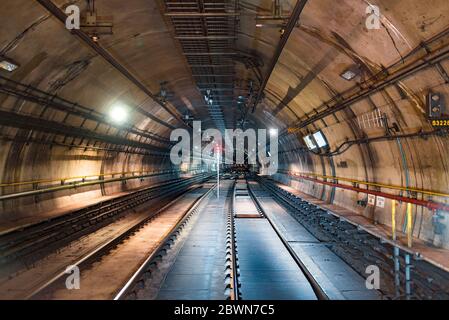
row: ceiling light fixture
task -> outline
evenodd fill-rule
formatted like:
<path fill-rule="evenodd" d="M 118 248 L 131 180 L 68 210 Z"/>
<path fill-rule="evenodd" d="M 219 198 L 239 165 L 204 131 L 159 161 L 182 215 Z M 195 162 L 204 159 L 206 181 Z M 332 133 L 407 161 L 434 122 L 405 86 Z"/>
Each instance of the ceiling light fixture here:
<path fill-rule="evenodd" d="M 0 68 L 9 72 L 12 72 L 18 69 L 19 65 L 11 59 L 1 56 L 0 57 Z"/>
<path fill-rule="evenodd" d="M 322 132 L 323 131 L 318 131 L 312 135 L 319 148 L 324 148 L 328 146 L 328 144 L 324 135 Z"/>
<path fill-rule="evenodd" d="M 305 136 L 303 139 L 307 146 L 309 150 L 313 150 L 317 148 L 317 147 L 316 143 L 312 137 L 312 135 L 307 135 L 309 136 Z"/>
<path fill-rule="evenodd" d="M 128 112 L 127 112 L 126 108 L 120 105 L 116 105 L 110 110 L 109 115 L 110 119 L 114 122 L 119 124 L 123 123 L 127 120 L 128 116 Z"/>
<path fill-rule="evenodd" d="M 354 65 L 347 69 L 342 73 L 340 75 L 342 78 L 348 81 L 350 81 L 352 80 L 359 75 L 360 75 L 360 71 L 359 67 Z"/>
<path fill-rule="evenodd" d="M 324 150 L 329 148 L 329 145 L 327 140 L 325 136 L 321 130 L 318 131 L 312 134 L 306 135 L 308 136 L 303 137 L 303 139 L 309 150 L 314 150 L 319 148 Z"/>

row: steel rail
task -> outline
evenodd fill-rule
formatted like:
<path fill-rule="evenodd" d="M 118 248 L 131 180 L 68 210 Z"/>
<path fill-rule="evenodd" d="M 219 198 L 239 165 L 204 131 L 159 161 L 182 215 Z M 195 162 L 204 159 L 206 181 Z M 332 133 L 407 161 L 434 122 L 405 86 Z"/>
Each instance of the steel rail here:
<path fill-rule="evenodd" d="M 111 219 L 115 219 L 123 215 L 128 211 L 148 201 L 158 199 L 162 193 L 164 198 L 170 196 L 176 196 L 195 184 L 201 183 L 207 179 L 206 175 L 192 179 L 179 179 L 166 182 L 143 189 L 99 203 L 47 220 L 16 228 L 3 234 L 0 239 L 1 258 L 0 263 L 7 264 L 17 258 L 31 260 L 35 260 L 39 257 L 44 257 L 53 251 L 90 232 L 94 232 L 100 228 L 108 224 Z"/>
<path fill-rule="evenodd" d="M 87 254 L 70 265 L 75 266 L 81 269 L 86 266 L 98 260 L 109 252 L 113 248 L 128 238 L 154 218 L 177 202 L 178 200 L 188 192 L 195 188 L 190 187 L 177 197 L 149 216 L 138 222 L 129 228 Z M 66 278 L 67 275 L 65 271 L 62 271 L 51 279 L 47 281 L 25 297 L 26 300 L 31 299 L 46 290 L 52 285 L 61 280 Z M 187 211 L 191 208 L 194 204 L 192 204 Z"/>
<path fill-rule="evenodd" d="M 195 214 L 202 201 L 211 195 L 213 190 L 218 186 L 216 184 L 208 190 L 205 194 L 198 199 L 196 201 L 184 215 L 171 231 L 160 243 L 155 249 L 151 255 L 144 261 L 136 271 L 130 278 L 126 284 L 121 288 L 115 296 L 113 300 L 123 300 L 128 295 L 139 280 L 140 280 L 150 264 L 159 254 L 159 253 L 167 244 L 167 243 L 182 225 L 186 222 L 188 218 Z"/>
<path fill-rule="evenodd" d="M 356 268 L 354 262 L 345 258 L 337 251 L 333 250 L 334 246 L 330 247 L 331 251 L 341 257 L 346 263 L 350 265 L 361 275 L 365 275 L 365 269 L 366 265 L 375 264 L 382 268 L 382 264 L 391 260 L 391 253 L 381 246 L 386 243 L 396 245 L 388 241 L 384 241 L 384 239 L 374 234 L 370 228 L 366 228 L 342 217 L 326 208 L 303 199 L 277 186 L 270 180 L 258 176 L 258 181 L 270 192 L 277 202 L 281 203 L 289 209 L 288 214 L 305 227 L 319 227 L 325 233 L 331 237 L 330 241 L 337 243 L 344 241 L 349 245 L 344 246 L 346 253 L 349 257 L 362 253 L 363 256 L 362 267 Z M 339 294 L 334 294 L 331 289 L 330 295 L 336 297 L 332 300 L 338 300 L 345 299 Z M 374 244 L 365 238 L 365 236 L 373 236 L 377 239 Z M 355 253 L 351 247 L 357 248 Z M 387 266 L 387 273 L 388 275 L 390 270 Z M 347 233 L 349 225 L 351 231 Z M 381 245 L 380 249 L 377 244 Z M 383 290 L 379 291 L 384 294 Z M 311 233 L 315 236 L 315 232 Z"/>
<path fill-rule="evenodd" d="M 174 185 L 196 181 L 191 178 L 175 178 L 173 179 L 168 179 L 162 182 L 143 187 L 144 188 L 135 189 L 126 194 L 112 197 L 106 200 L 101 200 L 97 202 L 78 209 L 73 210 L 65 214 L 47 219 L 43 221 L 20 226 L 0 232 L 0 243 L 5 236 L 9 237 L 17 231 L 26 231 L 35 228 L 39 229 L 43 224 L 47 224 L 47 226 L 59 223 L 61 221 L 69 221 L 69 216 L 77 218 L 82 215 L 84 211 L 100 209 L 102 210 L 106 207 L 110 207 L 120 202 L 125 201 L 129 198 L 136 198 L 141 195 L 149 194 L 155 190 L 164 188 L 170 185 Z M 29 237 L 28 233 L 25 237 Z"/>
<path fill-rule="evenodd" d="M 319 300 L 329 300 L 329 298 L 325 291 L 320 285 L 313 275 L 306 266 L 297 255 L 291 247 L 287 240 L 285 238 L 280 232 L 275 224 L 274 224 L 266 213 L 259 201 L 248 184 L 248 190 L 251 198 L 254 202 L 258 210 L 262 213 L 278 236 L 294 260 L 305 276 L 312 287 L 313 290 Z"/>
<path fill-rule="evenodd" d="M 235 206 L 234 208 L 235 202 L 236 183 L 234 179 L 233 192 L 231 199 L 230 209 L 230 232 L 231 240 L 230 238 L 231 260 L 231 289 L 232 291 L 231 300 L 240 300 L 239 290 L 238 271 L 236 248 L 235 231 Z"/>

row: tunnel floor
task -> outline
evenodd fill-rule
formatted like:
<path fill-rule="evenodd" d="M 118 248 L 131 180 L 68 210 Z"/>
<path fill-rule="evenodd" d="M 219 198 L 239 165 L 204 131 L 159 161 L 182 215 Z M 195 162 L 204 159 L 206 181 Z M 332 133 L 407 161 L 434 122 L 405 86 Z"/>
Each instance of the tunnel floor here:
<path fill-rule="evenodd" d="M 394 250 L 384 238 L 375 238 L 375 225 L 366 232 L 367 224 L 357 224 L 340 211 L 332 212 L 319 206 L 319 201 L 300 194 L 288 187 L 267 179 L 238 177 L 220 179 L 219 183 L 208 175 L 192 176 L 125 194 L 30 225 L 17 226 L 0 236 L 1 253 L 0 299 L 91 300 L 121 299 L 126 300 L 370 300 L 393 299 L 405 289 L 395 285 Z M 418 281 L 423 276 L 439 278 L 443 287 L 448 275 L 434 264 L 422 260 L 421 264 L 415 263 L 414 285 L 419 294 L 444 298 L 444 290 Z M 375 286 L 366 270 L 375 263 L 381 266 L 383 281 Z M 79 288 L 69 288 L 77 285 L 67 280 L 75 269 L 80 273 Z M 405 263 L 398 255 L 398 261 Z"/>

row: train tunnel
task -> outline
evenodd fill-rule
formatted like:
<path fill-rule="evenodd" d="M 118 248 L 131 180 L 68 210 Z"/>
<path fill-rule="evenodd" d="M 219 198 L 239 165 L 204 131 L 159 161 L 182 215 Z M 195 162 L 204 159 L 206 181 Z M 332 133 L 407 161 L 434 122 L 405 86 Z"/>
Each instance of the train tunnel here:
<path fill-rule="evenodd" d="M 252 301 L 277 300 L 449 300 L 449 159 L 445 151 L 449 146 L 449 2 L 445 0 L 70 0 L 1 0 L 0 19 L 0 300 L 179 300 Z"/>

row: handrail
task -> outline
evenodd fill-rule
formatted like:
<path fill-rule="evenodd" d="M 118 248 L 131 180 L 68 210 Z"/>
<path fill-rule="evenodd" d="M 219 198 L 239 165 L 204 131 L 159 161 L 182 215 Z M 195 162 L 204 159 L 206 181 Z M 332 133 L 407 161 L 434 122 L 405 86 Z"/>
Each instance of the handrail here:
<path fill-rule="evenodd" d="M 331 182 L 319 180 L 308 176 L 302 175 L 296 174 L 298 175 L 289 174 L 294 177 L 329 186 L 353 191 L 372 195 L 382 197 L 393 200 L 396 200 L 401 202 L 414 204 L 420 206 L 425 207 L 431 210 L 441 210 L 449 213 L 449 204 L 427 200 L 422 200 L 406 196 L 392 194 L 379 191 L 375 190 L 363 189 L 356 186 L 351 186 L 343 184 L 336 182 Z"/>
<path fill-rule="evenodd" d="M 315 173 L 305 172 L 298 172 L 283 170 L 289 174 L 289 175 L 301 177 L 302 176 L 311 176 L 320 178 L 325 179 L 329 179 L 337 181 L 343 181 L 370 186 L 389 189 L 409 192 L 413 192 L 432 196 L 445 197 L 449 198 L 449 194 L 441 192 L 429 190 L 420 189 L 416 188 L 405 187 L 393 185 L 388 185 L 379 183 L 364 181 L 353 179 L 335 176 L 329 176 Z"/>
<path fill-rule="evenodd" d="M 164 173 L 177 172 L 180 170 L 164 170 L 160 171 L 148 170 L 142 170 L 138 171 L 120 172 L 106 173 L 91 175 L 79 176 L 62 178 L 56 179 L 45 179 L 29 181 L 25 181 L 5 183 L 0 183 L 0 187 L 6 187 L 26 185 L 33 185 L 43 183 L 60 182 L 64 182 L 72 180 L 80 180 L 78 179 L 86 180 L 89 178 L 94 178 L 98 177 L 99 178 L 108 176 L 112 176 L 119 175 L 123 176 L 131 174 L 133 175 L 137 173 L 141 175 L 155 173 Z"/>
<path fill-rule="evenodd" d="M 15 193 L 11 193 L 0 195 L 0 201 L 10 200 L 14 199 L 29 196 L 33 196 L 53 192 L 90 186 L 101 184 L 106 184 L 116 182 L 122 182 L 128 180 L 139 179 L 143 179 L 149 177 L 164 175 L 168 174 L 172 174 L 176 172 L 181 172 L 183 171 L 178 171 L 164 171 L 148 173 L 143 175 L 138 175 L 126 176 L 118 178 L 100 179 L 84 181 L 73 182 L 66 184 L 44 188 L 39 189 L 37 187 L 32 190 Z M 190 170 L 192 172 L 196 170 Z"/>

